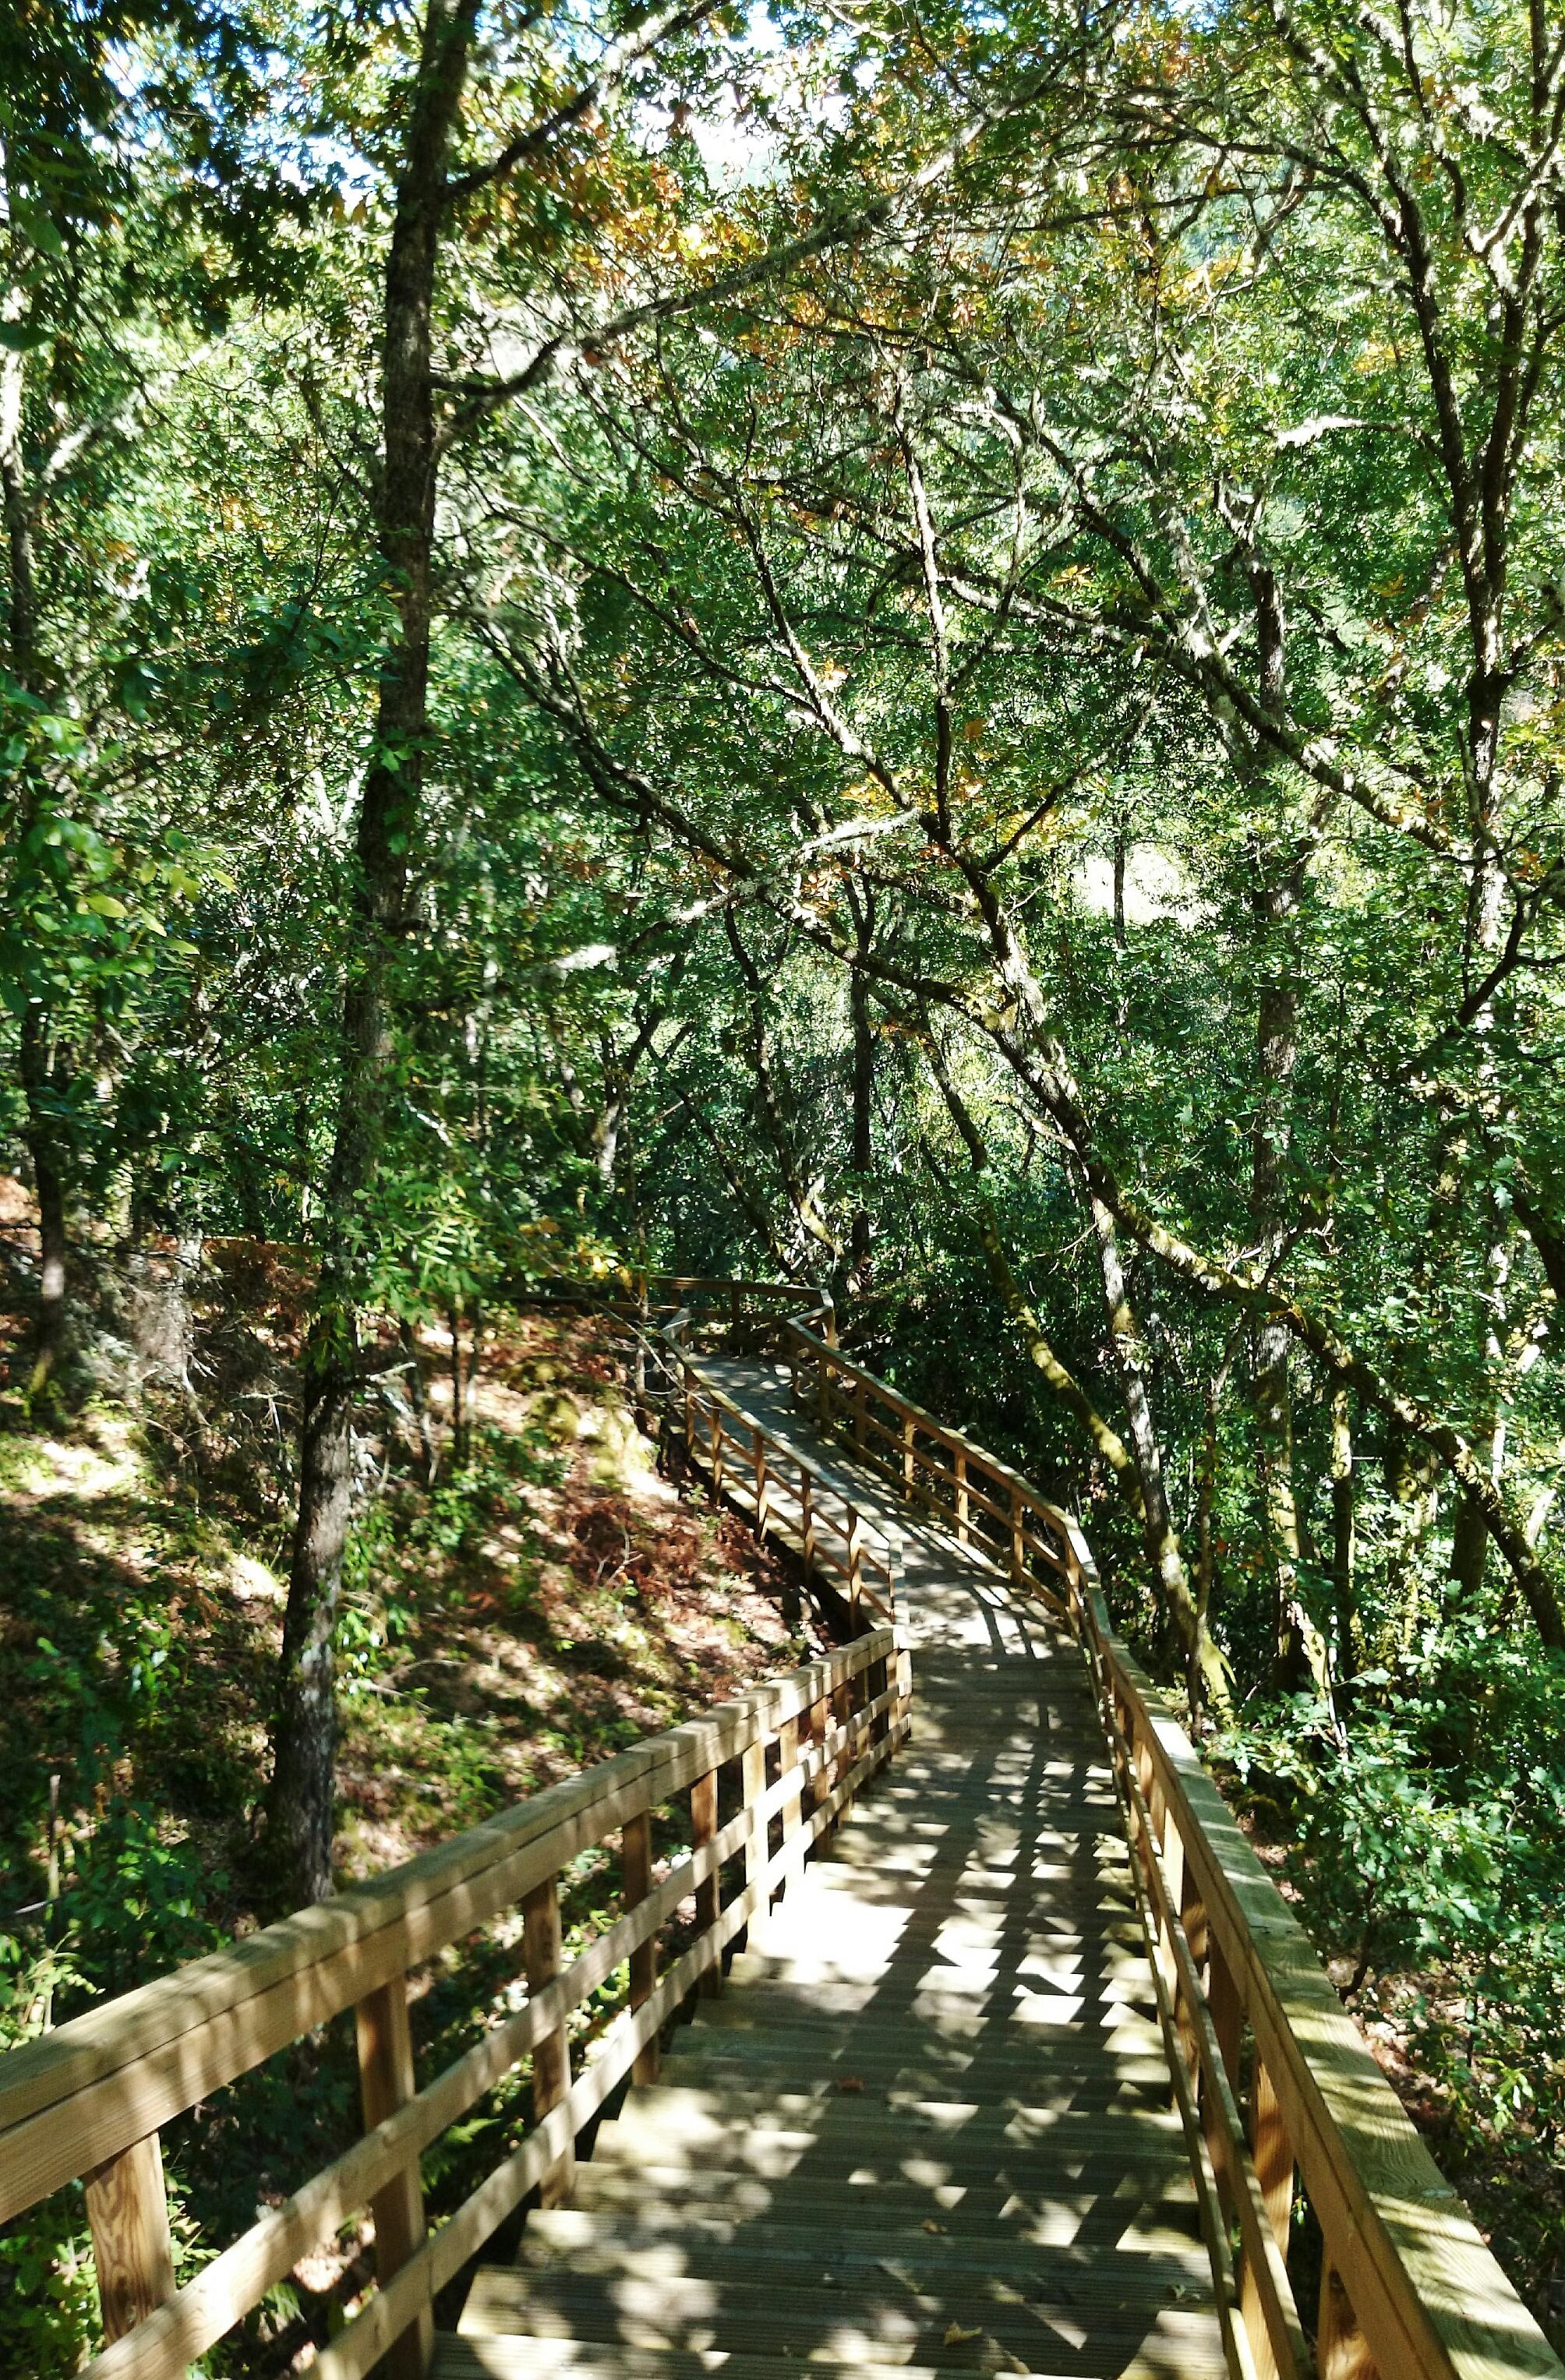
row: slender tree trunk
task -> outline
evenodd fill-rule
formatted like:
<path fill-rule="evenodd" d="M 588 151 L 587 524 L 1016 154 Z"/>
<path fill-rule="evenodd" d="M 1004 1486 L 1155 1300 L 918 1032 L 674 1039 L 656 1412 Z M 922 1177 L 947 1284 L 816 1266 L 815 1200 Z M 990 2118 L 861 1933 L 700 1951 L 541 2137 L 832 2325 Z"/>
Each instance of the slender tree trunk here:
<path fill-rule="evenodd" d="M 1274 1264 L 1284 1237 L 1283 1157 L 1289 1134 L 1288 1101 L 1297 1060 L 1298 984 L 1290 932 L 1303 892 L 1303 857 L 1280 877 L 1269 877 L 1258 854 L 1251 907 L 1263 941 L 1261 979 L 1256 1012 L 1257 1092 L 1252 1138 L 1252 1214 L 1262 1263 Z M 1292 1336 L 1280 1318 L 1263 1314 L 1256 1328 L 1252 1391 L 1256 1423 L 1260 1483 L 1275 1589 L 1275 1669 L 1283 1680 L 1306 1666 L 1321 1693 L 1329 1694 L 1329 1665 L 1324 1640 L 1304 1606 L 1298 1583 L 1301 1554 L 1289 1365 Z"/>
<path fill-rule="evenodd" d="M 449 1371 L 452 1399 L 452 1457 L 454 1467 L 460 1468 L 467 1459 L 467 1428 L 466 1386 L 461 1330 L 461 1311 L 459 1304 L 454 1300 L 449 1306 L 447 1318 L 450 1335 L 450 1354 Z"/>
<path fill-rule="evenodd" d="M 30 1402 L 47 1398 L 65 1352 L 67 1283 L 67 1173 L 55 1123 L 48 1111 L 53 1068 L 47 1039 L 47 1022 L 39 1004 L 29 1002 L 20 1026 L 18 1069 L 28 1110 L 23 1134 L 32 1168 L 41 1232 L 39 1291 L 28 1392 Z"/>
<path fill-rule="evenodd" d="M 1337 1666 L 1340 1676 L 1351 1678 L 1356 1669 L 1358 1632 L 1355 1581 L 1356 1524 L 1352 1425 L 1348 1391 L 1340 1386 L 1333 1392 L 1330 1410 L 1330 1460 L 1332 1533 L 1331 1577 L 1337 1621 Z"/>
<path fill-rule="evenodd" d="M 1088 1193 L 1112 1354 L 1117 1366 L 1141 1492 L 1145 1545 L 1188 1667 L 1194 1700 L 1197 1693 L 1217 1710 L 1227 1711 L 1230 1697 L 1226 1666 L 1196 1606 L 1169 1502 L 1160 1447 L 1148 1394 L 1141 1335 L 1128 1297 L 1116 1224 L 1106 1205 Z"/>
<path fill-rule="evenodd" d="M 868 1287 L 871 1244 L 871 1224 L 867 1194 L 873 1163 L 872 1125 L 874 1090 L 875 1050 L 867 982 L 862 969 L 855 968 L 851 980 L 853 1039 L 853 1105 L 852 1167 L 855 1179 L 855 1199 L 851 1223 L 850 1256 L 854 1285 L 860 1293 Z"/>
<path fill-rule="evenodd" d="M 405 1321 L 400 1328 L 401 1342 L 407 1358 L 409 1380 L 409 1400 L 418 1430 L 427 1488 L 433 1488 L 438 1474 L 438 1453 L 431 1427 L 423 1376 L 422 1363 L 412 1324 Z"/>
<path fill-rule="evenodd" d="M 404 164 L 397 189 L 385 285 L 382 398 L 384 464 L 379 490 L 378 543 L 399 623 L 380 677 L 376 745 L 358 814 L 353 932 L 341 1021 L 339 1109 L 326 1196 L 326 1238 L 316 1305 L 305 1348 L 301 1478 L 275 1718 L 268 1832 L 277 1882 L 295 1903 L 331 1892 L 335 1720 L 332 1641 L 352 1497 L 354 1411 L 358 1376 L 359 1238 L 370 1230 L 369 1207 L 382 1140 L 394 1050 L 395 974 L 406 917 L 410 844 L 419 821 L 427 742 L 434 509 L 437 461 L 431 345 L 433 307 L 449 144 L 463 90 L 479 0 L 430 0 L 411 99 Z"/>
<path fill-rule="evenodd" d="M 28 1391 L 30 1402 L 47 1396 L 65 1350 L 68 1254 L 66 1220 L 69 1160 L 50 1110 L 54 1069 L 50 1019 L 41 1001 L 30 998 L 20 1027 L 18 1070 L 27 1109 L 23 1135 L 31 1162 L 41 1225 L 39 1294 Z M 23 441 L 26 356 L 0 347 L 0 502 L 3 505 L 6 544 L 6 660 L 10 675 L 29 693 L 42 691 L 33 504 L 28 482 Z M 24 310 L 25 293 L 14 286 L 0 300 L 0 319 L 12 320 Z M 30 804 L 15 825 L 18 845 L 33 822 Z M 4 159 L 0 152 L 0 190 L 4 189 Z"/>

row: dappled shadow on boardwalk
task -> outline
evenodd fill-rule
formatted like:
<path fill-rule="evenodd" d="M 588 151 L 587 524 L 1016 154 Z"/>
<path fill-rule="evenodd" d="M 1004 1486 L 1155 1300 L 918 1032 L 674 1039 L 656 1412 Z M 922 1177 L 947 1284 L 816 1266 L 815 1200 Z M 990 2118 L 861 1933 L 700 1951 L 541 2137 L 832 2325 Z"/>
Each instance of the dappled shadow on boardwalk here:
<path fill-rule="evenodd" d="M 1103 1744 L 1074 1647 L 1035 1622 L 996 1658 L 989 1614 L 952 1602 L 938 1548 L 928 1566 L 928 1598 L 909 1593 L 916 1678 L 916 1736 L 734 1969 L 727 1995 L 677 2039 L 659 2088 L 637 2090 L 581 2174 L 574 2207 L 530 2221 L 517 2266 L 479 2275 L 447 2372 L 683 2373 L 794 2362 L 1059 2374 L 1082 2380 L 1134 2373 L 1217 2379 L 1224 2360 L 1183 2139 L 1175 2116 Z"/>

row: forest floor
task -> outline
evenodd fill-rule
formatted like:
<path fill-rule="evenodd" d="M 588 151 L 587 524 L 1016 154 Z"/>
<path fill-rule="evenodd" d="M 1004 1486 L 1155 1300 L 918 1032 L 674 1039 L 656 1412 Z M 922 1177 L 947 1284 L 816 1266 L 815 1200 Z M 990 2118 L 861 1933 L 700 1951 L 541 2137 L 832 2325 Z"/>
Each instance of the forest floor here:
<path fill-rule="evenodd" d="M 96 1354 L 140 1375 L 40 1427 L 0 1393 L 0 1557 L 8 1586 L 0 1615 L 0 2046 L 26 2038 L 275 1915 L 258 1849 L 270 1702 L 285 1591 L 290 1497 L 288 1409 L 298 1308 L 285 1266 L 220 1250 L 170 1305 L 171 1264 L 162 1264 L 149 1327 L 106 1334 Z M 363 1456 L 368 1494 L 348 1560 L 338 1635 L 341 1723 L 336 1867 L 344 1881 L 386 1867 L 544 1785 L 804 1659 L 819 1641 L 793 1584 L 736 1518 L 679 1495 L 637 1426 L 613 1354 L 588 1320 L 505 1317 L 485 1332 L 463 1461 L 452 1456 L 450 1336 L 423 1339 L 433 1487 L 404 1375 L 370 1402 Z M 339 2025 L 218 2095 L 165 2138 L 181 2260 L 192 2265 L 330 2155 L 353 2128 L 351 2046 Z M 74 2372 L 96 2318 L 79 2192 L 65 2192 L 0 2240 L 0 2370 Z M 367 2277 L 362 2227 L 301 2269 L 218 2373 L 294 2369 Z M 519 1949 L 503 1922 L 426 1976 L 415 2018 L 421 2056 L 441 2066 L 512 1988 Z M 435 2212 L 515 2112 L 516 2086 L 482 2109 L 431 2184 Z M 569 1881 L 567 1928 L 590 1931 L 602 1862 L 584 1859 Z M 676 1852 L 677 1815 L 664 1823 L 663 1856 Z"/>

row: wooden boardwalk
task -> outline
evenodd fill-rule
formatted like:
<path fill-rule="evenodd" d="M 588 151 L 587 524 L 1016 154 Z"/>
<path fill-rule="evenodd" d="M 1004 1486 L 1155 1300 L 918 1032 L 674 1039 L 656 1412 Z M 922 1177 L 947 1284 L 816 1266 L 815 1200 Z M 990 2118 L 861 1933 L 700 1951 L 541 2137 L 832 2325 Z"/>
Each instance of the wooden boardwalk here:
<path fill-rule="evenodd" d="M 724 1998 L 705 2002 L 652 2086 L 637 2086 L 577 2172 L 572 2204 L 528 2217 L 517 2263 L 479 2272 L 456 2336 L 436 2344 L 441 2380 L 544 2380 L 544 2375 L 681 2380 L 722 2367 L 734 2380 L 770 2380 L 801 2360 L 856 2372 L 1038 2373 L 1082 2380 L 1159 2374 L 1217 2380 L 1225 2368 L 1212 2277 L 1164 2053 L 1104 1742 L 1078 1648 L 1034 1607 L 1019 1608 L 1001 1575 L 940 1529 L 911 1521 L 894 1495 L 790 1408 L 785 1378 L 759 1366 L 714 1361 L 705 1372 L 756 1419 L 843 1482 L 896 1559 L 916 1674 L 916 1735 L 734 1963 Z"/>

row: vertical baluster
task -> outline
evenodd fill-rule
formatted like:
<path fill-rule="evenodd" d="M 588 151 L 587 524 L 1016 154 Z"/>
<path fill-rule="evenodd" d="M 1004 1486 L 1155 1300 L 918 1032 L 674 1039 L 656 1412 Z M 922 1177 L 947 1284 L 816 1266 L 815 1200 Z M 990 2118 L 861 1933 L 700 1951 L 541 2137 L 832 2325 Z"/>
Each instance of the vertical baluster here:
<path fill-rule="evenodd" d="M 522 1903 L 524 1922 L 524 1964 L 529 1993 L 535 1997 L 559 1974 L 562 1954 L 562 1932 L 556 1878 L 551 1878 L 526 1896 Z M 535 2120 L 540 2120 L 561 2104 L 570 2086 L 568 2034 L 564 2020 L 534 2046 L 532 2084 Z M 540 2194 L 543 2207 L 560 2205 L 574 2185 L 576 2157 L 573 2140 L 542 2178 Z"/>
<path fill-rule="evenodd" d="M 965 1543 L 968 1537 L 968 1500 L 966 1472 L 966 1455 L 963 1449 L 954 1451 L 956 1533 L 960 1541 Z"/>
<path fill-rule="evenodd" d="M 363 2119 L 367 2131 L 387 2119 L 414 2095 L 417 2088 L 406 1981 L 400 1974 L 356 2004 L 355 2020 Z M 426 2228 L 419 2160 L 415 2155 L 370 2201 L 375 2228 L 376 2277 L 382 2289 L 423 2243 Z M 388 2380 L 422 2380 L 433 2350 L 433 2307 L 427 2304 L 387 2352 L 381 2368 Z"/>
<path fill-rule="evenodd" d="M 694 1780 L 690 1789 L 690 1810 L 693 1851 L 711 1841 L 717 1833 L 718 1774 L 715 1768 Z M 715 1868 L 711 1875 L 697 1884 L 695 1895 L 698 1936 L 716 1927 L 721 1909 L 721 1875 Z M 704 1972 L 698 1987 L 703 1998 L 720 1996 L 723 1984 L 720 1962 Z"/>
<path fill-rule="evenodd" d="M 1024 1510 L 1021 1490 L 1013 1488 L 1010 1498 L 1011 1573 L 1013 1587 L 1019 1592 L 1023 1588 L 1025 1568 L 1025 1550 L 1024 1539 Z"/>
<path fill-rule="evenodd" d="M 843 1679 L 833 1688 L 831 1703 L 831 1717 L 834 1726 L 843 1732 L 843 1746 L 832 1762 L 831 1781 L 833 1785 L 851 1770 L 855 1755 L 855 1748 L 848 1732 L 853 1714 L 852 1680 Z"/>
<path fill-rule="evenodd" d="M 647 1900 L 652 1886 L 650 1812 L 644 1812 L 625 1821 L 622 1835 L 621 1864 L 623 1905 L 627 1912 Z M 646 2005 L 656 1985 L 658 1946 L 655 1934 L 631 1952 L 629 2003 L 633 2010 Z M 655 2037 L 636 2054 L 632 2077 L 637 2083 L 656 2082 L 660 2060 L 659 2045 Z"/>
<path fill-rule="evenodd" d="M 826 1761 L 822 1754 L 831 1726 L 831 1706 L 827 1694 L 823 1691 L 810 1705 L 808 1714 L 808 1741 L 813 1751 L 819 1758 L 819 1765 L 810 1784 L 805 1808 L 811 1815 L 829 1797 L 834 1779 L 834 1765 Z"/>
<path fill-rule="evenodd" d="M 1341 2280 L 1328 2252 L 1323 2256 L 1316 2333 L 1316 2365 L 1319 2380 L 1374 2380 L 1375 2367 L 1356 2315 Z"/>
<path fill-rule="evenodd" d="M 897 1701 L 893 1718 L 899 1724 L 911 1714 L 913 1699 L 913 1682 L 910 1648 L 905 1636 L 899 1626 L 895 1663 L 897 1688 Z"/>
<path fill-rule="evenodd" d="M 1281 2254 L 1286 2258 L 1292 2213 L 1293 2161 L 1279 2104 L 1265 2068 L 1257 2054 L 1251 2090 L 1250 2124 L 1252 2157 L 1268 2220 Z M 1259 2380 L 1269 2380 L 1279 2371 L 1252 2265 L 1246 2258 L 1241 2290 L 1241 2313 L 1252 2347 Z"/>
<path fill-rule="evenodd" d="M 1194 1965 L 1198 1974 L 1207 1956 L 1207 1929 L 1205 1904 L 1181 1842 L 1181 1879 L 1178 1888 L 1178 1903 L 1182 1926 Z M 1198 2042 L 1193 2014 L 1181 1998 L 1180 2006 L 1182 2016 L 1182 2036 L 1185 2047 L 1187 2065 L 1193 2079 L 1198 2082 L 1200 2070 Z"/>
<path fill-rule="evenodd" d="M 754 1430 L 752 1450 L 756 1506 L 756 1526 L 758 1533 L 765 1533 L 769 1518 L 769 1479 L 765 1442 L 762 1431 L 758 1427 Z"/>
<path fill-rule="evenodd" d="M 746 1890 L 758 1885 L 766 1871 L 769 1858 L 769 1828 L 760 1814 L 767 1789 L 765 1738 L 758 1736 L 741 1754 L 741 1790 L 745 1806 L 750 1815 L 750 1826 L 745 1839 L 745 1875 Z M 759 1898 L 746 1928 L 747 1946 L 758 1947 L 764 1933 L 768 1903 L 764 1895 Z"/>
<path fill-rule="evenodd" d="M 1281 2107 L 1265 2063 L 1256 2056 L 1250 2096 L 1250 2136 L 1256 2174 L 1279 2248 L 1287 2253 L 1293 2196 L 1294 2159 Z"/>
<path fill-rule="evenodd" d="M 130 2331 L 174 2294 L 175 2278 L 159 2134 L 153 2132 L 103 2163 L 85 2177 L 85 2198 L 98 2281 L 105 2341 L 111 2342 Z"/>
<path fill-rule="evenodd" d="M 904 1500 L 913 1500 L 915 1479 L 914 1421 L 910 1415 L 904 1415 L 902 1424 L 902 1460 L 903 1491 Z"/>
<path fill-rule="evenodd" d="M 1206 1991 L 1214 2032 L 1231 2087 L 1237 2095 L 1240 2073 L 1240 2044 L 1244 2011 L 1229 1962 L 1214 1934 L 1208 1938 Z"/>
<path fill-rule="evenodd" d="M 862 1545 L 860 1519 L 856 1508 L 850 1505 L 847 1509 L 847 1575 L 850 1607 L 855 1624 L 859 1616 L 862 1570 Z"/>
<path fill-rule="evenodd" d="M 792 1790 L 784 1792 L 781 1811 L 782 1845 L 785 1852 L 779 1885 L 785 1890 L 792 1886 L 800 1865 L 798 1837 L 803 1815 L 798 1778 L 799 1723 L 796 1716 L 782 1721 L 778 1733 L 780 1779 L 792 1779 Z"/>
<path fill-rule="evenodd" d="M 814 1568 L 816 1561 L 816 1539 L 813 1500 L 813 1477 L 807 1467 L 800 1463 L 801 1547 L 802 1558 L 807 1572 Z"/>

